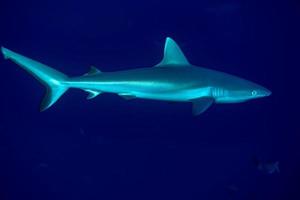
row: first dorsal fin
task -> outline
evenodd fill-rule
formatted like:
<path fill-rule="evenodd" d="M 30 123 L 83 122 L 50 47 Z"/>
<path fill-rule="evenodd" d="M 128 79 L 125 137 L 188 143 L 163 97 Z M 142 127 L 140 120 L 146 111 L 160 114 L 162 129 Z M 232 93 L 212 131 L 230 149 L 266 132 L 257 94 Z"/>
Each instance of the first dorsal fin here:
<path fill-rule="evenodd" d="M 167 65 L 178 66 L 185 66 L 190 65 L 189 61 L 188 61 L 178 45 L 177 45 L 175 41 L 169 37 L 167 37 L 166 40 L 164 50 L 164 56 L 161 62 L 159 64 L 155 65 L 159 67 Z"/>
<path fill-rule="evenodd" d="M 89 72 L 88 72 L 84 75 L 94 75 L 102 73 L 101 71 L 94 66 L 91 66 Z"/>

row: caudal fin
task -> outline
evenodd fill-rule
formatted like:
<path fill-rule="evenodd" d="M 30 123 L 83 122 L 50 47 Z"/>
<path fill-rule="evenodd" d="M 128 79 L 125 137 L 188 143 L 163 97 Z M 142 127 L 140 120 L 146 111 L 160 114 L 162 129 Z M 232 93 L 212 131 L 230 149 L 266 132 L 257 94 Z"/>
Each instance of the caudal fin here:
<path fill-rule="evenodd" d="M 65 84 L 65 83 L 68 79 L 68 77 L 62 73 L 57 71 L 50 67 L 26 57 L 16 53 L 3 47 L 1 49 L 2 54 L 3 54 L 5 59 L 9 59 L 20 66 L 32 75 L 39 81 L 47 87 L 47 92 L 41 104 L 40 110 L 43 111 L 50 107 L 66 92 L 68 88 Z"/>

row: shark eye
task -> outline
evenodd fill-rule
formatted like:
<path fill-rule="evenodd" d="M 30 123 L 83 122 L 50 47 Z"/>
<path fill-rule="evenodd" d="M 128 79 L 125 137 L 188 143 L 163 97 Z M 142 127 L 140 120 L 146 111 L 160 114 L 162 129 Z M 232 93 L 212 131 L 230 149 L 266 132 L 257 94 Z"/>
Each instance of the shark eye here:
<path fill-rule="evenodd" d="M 257 91 L 255 90 L 254 90 L 251 92 L 252 96 L 256 96 L 257 95 Z"/>

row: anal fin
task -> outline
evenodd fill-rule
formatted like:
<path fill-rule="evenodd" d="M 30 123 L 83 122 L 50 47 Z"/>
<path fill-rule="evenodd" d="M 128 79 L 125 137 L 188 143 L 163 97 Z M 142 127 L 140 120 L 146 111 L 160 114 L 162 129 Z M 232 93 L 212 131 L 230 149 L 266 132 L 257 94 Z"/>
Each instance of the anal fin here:
<path fill-rule="evenodd" d="M 130 100 L 136 98 L 136 96 L 132 94 L 128 93 L 119 93 L 118 95 L 127 100 Z"/>

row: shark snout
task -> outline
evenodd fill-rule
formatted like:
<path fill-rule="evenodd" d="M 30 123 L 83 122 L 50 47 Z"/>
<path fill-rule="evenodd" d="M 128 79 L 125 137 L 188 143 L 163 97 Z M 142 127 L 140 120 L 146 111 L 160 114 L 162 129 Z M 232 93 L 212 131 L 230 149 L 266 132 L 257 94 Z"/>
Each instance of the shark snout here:
<path fill-rule="evenodd" d="M 260 89 L 254 90 L 254 92 L 252 92 L 252 95 L 257 98 L 266 97 L 271 95 L 272 93 L 269 89 L 262 87 L 258 88 Z"/>
<path fill-rule="evenodd" d="M 265 88 L 264 94 L 265 92 L 265 96 L 270 96 L 272 93 L 270 90 L 266 89 Z"/>
<path fill-rule="evenodd" d="M 260 90 L 260 94 L 262 97 L 266 97 L 271 95 L 273 93 L 268 89 L 264 88 Z"/>

